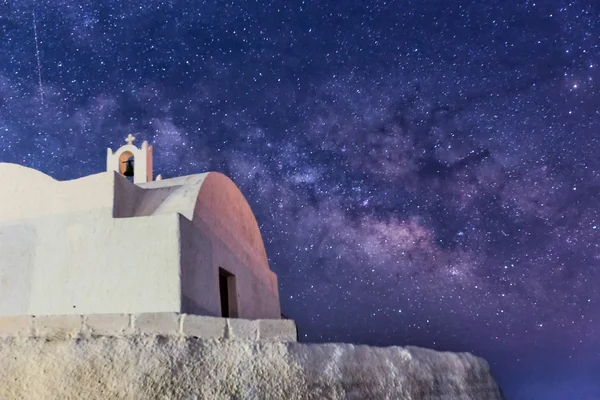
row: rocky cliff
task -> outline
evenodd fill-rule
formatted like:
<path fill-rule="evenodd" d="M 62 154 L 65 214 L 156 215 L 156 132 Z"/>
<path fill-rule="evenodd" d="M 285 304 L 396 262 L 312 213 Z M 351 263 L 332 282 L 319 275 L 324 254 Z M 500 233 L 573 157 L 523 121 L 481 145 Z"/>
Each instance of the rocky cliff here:
<path fill-rule="evenodd" d="M 201 319 L 194 322 L 198 332 L 206 332 L 212 338 L 186 334 L 184 321 L 174 318 L 175 333 L 156 323 L 156 332 L 152 333 L 150 319 L 140 318 L 141 330 L 130 325 L 122 329 L 108 319 L 87 323 L 87 318 L 70 316 L 63 320 L 49 317 L 32 324 L 32 319 L 0 323 L 0 330 L 6 332 L 0 340 L 0 400 L 23 399 L 137 399 L 217 400 L 222 399 L 455 399 L 490 400 L 503 399 L 485 361 L 469 354 L 444 353 L 412 347 L 378 348 L 345 344 L 304 344 L 287 340 L 283 332 L 291 322 L 249 323 L 241 330 L 238 322 L 223 324 L 224 330 L 214 329 L 214 323 L 225 320 L 212 318 L 204 326 Z M 251 339 L 235 335 L 235 330 L 240 333 L 257 332 Z M 251 326 L 259 327 L 252 332 Z M 261 336 L 261 325 L 265 333 Z"/>

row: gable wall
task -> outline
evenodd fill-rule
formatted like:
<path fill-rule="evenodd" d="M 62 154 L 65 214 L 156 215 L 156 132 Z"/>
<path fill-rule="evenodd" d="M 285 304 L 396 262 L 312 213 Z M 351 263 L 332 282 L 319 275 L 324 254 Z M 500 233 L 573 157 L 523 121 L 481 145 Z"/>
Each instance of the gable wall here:
<path fill-rule="evenodd" d="M 24 221 L 18 224 L 0 226 L 0 315 L 100 314 L 105 313 L 176 312 L 180 311 L 179 250 L 179 223 L 177 215 L 166 215 L 128 219 L 113 219 L 104 212 L 83 212 L 57 215 Z"/>

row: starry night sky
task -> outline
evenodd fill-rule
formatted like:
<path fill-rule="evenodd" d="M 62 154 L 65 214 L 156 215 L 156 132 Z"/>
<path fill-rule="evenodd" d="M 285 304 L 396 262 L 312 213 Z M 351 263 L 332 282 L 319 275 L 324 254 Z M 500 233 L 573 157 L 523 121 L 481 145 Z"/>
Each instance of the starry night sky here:
<path fill-rule="evenodd" d="M 592 1 L 524 0 L 345 0 L 341 1 L 95 0 L 0 0 L 0 161 L 29 165 L 62 181 L 104 171 L 106 147 L 118 148 L 130 132 L 154 145 L 155 173 L 167 178 L 213 170 L 227 174 L 238 184 L 256 213 L 273 270 L 278 274 L 283 311 L 298 322 L 303 342 L 341 341 L 377 345 L 418 345 L 442 350 L 470 351 L 488 360 L 508 399 L 600 399 L 600 341 L 600 3 Z"/>

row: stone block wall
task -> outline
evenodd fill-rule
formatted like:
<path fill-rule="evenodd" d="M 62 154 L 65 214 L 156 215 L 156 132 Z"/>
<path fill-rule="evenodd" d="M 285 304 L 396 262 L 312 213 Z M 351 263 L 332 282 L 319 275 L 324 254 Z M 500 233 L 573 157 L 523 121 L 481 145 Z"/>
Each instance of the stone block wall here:
<path fill-rule="evenodd" d="M 202 339 L 220 339 L 264 341 L 293 342 L 297 341 L 297 329 L 293 320 L 255 320 L 231 319 L 174 313 L 145 313 L 143 314 L 106 314 L 84 315 L 28 316 L 0 317 L 0 337 L 28 337 L 62 339 L 85 337 L 117 337 L 139 335 L 181 337 L 192 337 Z"/>

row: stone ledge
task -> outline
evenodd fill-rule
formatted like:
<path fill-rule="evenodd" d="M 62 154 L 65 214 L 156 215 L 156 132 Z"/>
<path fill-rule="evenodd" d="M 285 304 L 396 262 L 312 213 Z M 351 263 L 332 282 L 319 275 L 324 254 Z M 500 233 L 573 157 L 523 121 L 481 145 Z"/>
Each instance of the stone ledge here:
<path fill-rule="evenodd" d="M 34 334 L 37 337 L 44 337 L 58 339 L 64 339 L 76 337 L 80 335 L 83 329 L 83 316 L 79 315 L 62 315 L 58 316 L 38 316 L 32 317 L 33 322 Z"/>
<path fill-rule="evenodd" d="M 227 324 L 226 319 L 222 318 L 181 314 L 182 323 L 181 326 L 182 331 L 181 331 L 184 336 L 188 336 L 209 339 L 218 339 L 225 338 L 226 332 L 226 326 Z"/>
<path fill-rule="evenodd" d="M 134 331 L 142 334 L 171 335 L 178 335 L 180 332 L 180 315 L 176 313 L 144 313 L 142 314 L 135 314 L 133 317 L 133 325 Z"/>
<path fill-rule="evenodd" d="M 172 313 L 164 313 L 67 315 L 35 316 L 12 316 L 0 317 L 0 337 L 41 337 L 55 339 L 66 339 L 78 337 L 121 337 L 134 335 L 151 336 L 163 336 L 192 337 L 200 339 L 228 339 L 233 340 L 258 341 L 297 342 L 297 332 L 295 323 L 291 320 L 258 320 L 230 319 L 206 316 Z"/>
<path fill-rule="evenodd" d="M 259 340 L 282 341 L 297 341 L 297 330 L 295 322 L 291 320 L 258 320 L 259 330 Z"/>
<path fill-rule="evenodd" d="M 13 316 L 9 317 L 4 317 L 0 318 L 0 337 L 13 337 L 18 336 L 29 337 L 33 336 L 33 318 L 29 316 Z"/>
<path fill-rule="evenodd" d="M 133 332 L 133 319 L 131 315 L 127 314 L 97 314 L 93 315 L 84 316 L 84 333 L 87 333 L 93 336 L 123 336 Z"/>
<path fill-rule="evenodd" d="M 227 326 L 226 337 L 227 339 L 250 340 L 258 340 L 259 334 L 259 325 L 258 320 L 229 319 L 227 320 Z"/>

